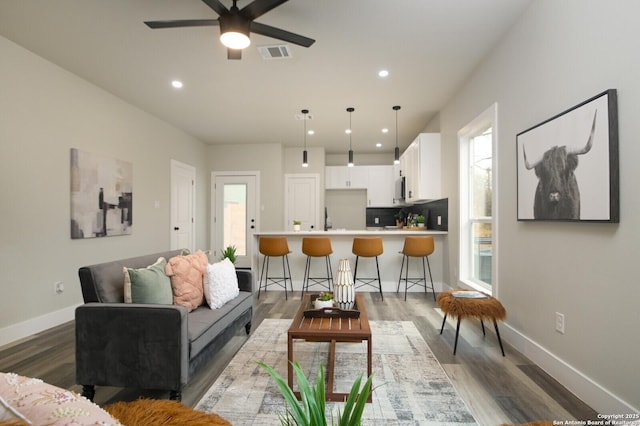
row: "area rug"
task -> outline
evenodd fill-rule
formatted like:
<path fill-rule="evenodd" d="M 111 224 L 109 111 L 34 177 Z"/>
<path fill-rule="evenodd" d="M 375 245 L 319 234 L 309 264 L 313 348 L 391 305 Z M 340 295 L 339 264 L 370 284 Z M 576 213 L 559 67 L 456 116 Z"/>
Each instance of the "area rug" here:
<path fill-rule="evenodd" d="M 475 425 L 476 421 L 454 388 L 448 377 L 413 323 L 408 321 L 370 321 L 372 331 L 374 384 L 373 401 L 365 407 L 362 425 Z M 261 361 L 271 366 L 285 378 L 287 373 L 287 330 L 292 320 L 274 319 L 265 319 L 228 365 L 195 408 L 204 411 L 218 414 L 236 426 L 253 425 L 279 425 L 279 414 L 285 414 L 285 402 L 271 378 L 256 362 Z M 348 392 L 359 374 L 366 371 L 366 342 L 358 343 L 338 343 L 336 347 L 335 390 L 339 392 Z M 307 342 L 296 340 L 294 344 L 294 354 L 310 381 L 314 383 L 320 362 L 326 365 L 330 343 Z M 328 419 L 343 407 L 343 403 L 327 402 Z"/>

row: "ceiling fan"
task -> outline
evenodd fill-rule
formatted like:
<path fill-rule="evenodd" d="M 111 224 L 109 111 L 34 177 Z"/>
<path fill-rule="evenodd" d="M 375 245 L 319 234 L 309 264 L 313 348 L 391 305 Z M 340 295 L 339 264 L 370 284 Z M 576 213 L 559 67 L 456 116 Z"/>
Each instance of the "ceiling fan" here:
<path fill-rule="evenodd" d="M 250 45 L 249 34 L 251 32 L 305 47 L 311 47 L 315 40 L 271 26 L 254 22 L 255 19 L 289 0 L 255 0 L 241 9 L 236 6 L 237 0 L 233 0 L 233 5 L 228 9 L 218 0 L 201 0 L 220 16 L 216 19 L 163 20 L 159 21 L 145 21 L 146 25 L 152 29 L 205 26 L 220 26 L 221 35 L 220 40 L 227 48 L 228 59 L 241 59 L 242 50 Z"/>

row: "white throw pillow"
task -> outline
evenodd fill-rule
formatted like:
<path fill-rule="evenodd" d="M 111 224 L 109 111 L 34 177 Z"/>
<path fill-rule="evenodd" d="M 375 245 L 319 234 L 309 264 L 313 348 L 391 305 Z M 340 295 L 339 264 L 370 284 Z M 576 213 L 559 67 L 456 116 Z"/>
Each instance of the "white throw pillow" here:
<path fill-rule="evenodd" d="M 212 309 L 217 309 L 221 307 L 226 303 L 239 295 L 239 290 L 237 277 L 234 264 L 227 258 L 219 262 L 208 265 L 204 279 L 204 292 L 207 303 Z"/>

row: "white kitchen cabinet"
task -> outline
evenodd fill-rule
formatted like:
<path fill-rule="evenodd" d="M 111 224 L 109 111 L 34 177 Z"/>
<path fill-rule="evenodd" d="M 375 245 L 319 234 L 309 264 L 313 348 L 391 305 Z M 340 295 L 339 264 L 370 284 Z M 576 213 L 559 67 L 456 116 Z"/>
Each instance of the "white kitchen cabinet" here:
<path fill-rule="evenodd" d="M 391 207 L 395 206 L 394 198 L 395 196 L 395 183 L 396 177 L 394 171 L 394 166 L 378 165 L 373 166 L 365 166 L 368 170 L 368 175 L 367 196 L 368 200 L 367 207 Z"/>
<path fill-rule="evenodd" d="M 401 170 L 406 179 L 405 202 L 410 203 L 441 198 L 441 141 L 440 134 L 436 133 L 423 133 L 418 136 L 405 151 L 401 157 Z"/>
<path fill-rule="evenodd" d="M 327 166 L 325 169 L 325 189 L 366 189 L 368 184 L 368 169 L 364 166 L 356 166 L 352 167 L 344 166 Z"/>
<path fill-rule="evenodd" d="M 356 166 L 352 167 L 342 166 L 327 166 L 325 169 L 325 189 L 367 189 L 367 207 L 394 207 L 394 202 L 396 173 L 393 166 L 379 165 L 373 166 Z"/>

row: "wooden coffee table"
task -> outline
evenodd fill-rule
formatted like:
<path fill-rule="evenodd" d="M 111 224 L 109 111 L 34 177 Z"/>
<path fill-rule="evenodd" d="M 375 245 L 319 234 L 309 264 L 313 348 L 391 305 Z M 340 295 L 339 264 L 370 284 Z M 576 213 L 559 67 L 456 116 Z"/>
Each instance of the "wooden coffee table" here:
<path fill-rule="evenodd" d="M 310 302 L 311 294 L 307 294 L 303 300 L 288 330 L 288 385 L 292 389 L 294 376 L 292 363 L 294 360 L 293 339 L 300 339 L 316 342 L 330 342 L 330 347 L 327 371 L 326 400 L 343 402 L 349 393 L 334 392 L 335 347 L 337 342 L 361 342 L 367 339 L 367 377 L 372 374 L 372 338 L 370 326 L 364 304 L 364 299 L 362 295 L 356 293 L 356 305 L 360 313 L 359 318 L 333 317 L 324 317 L 308 318 L 303 314 Z M 371 393 L 367 401 L 371 403 Z"/>

